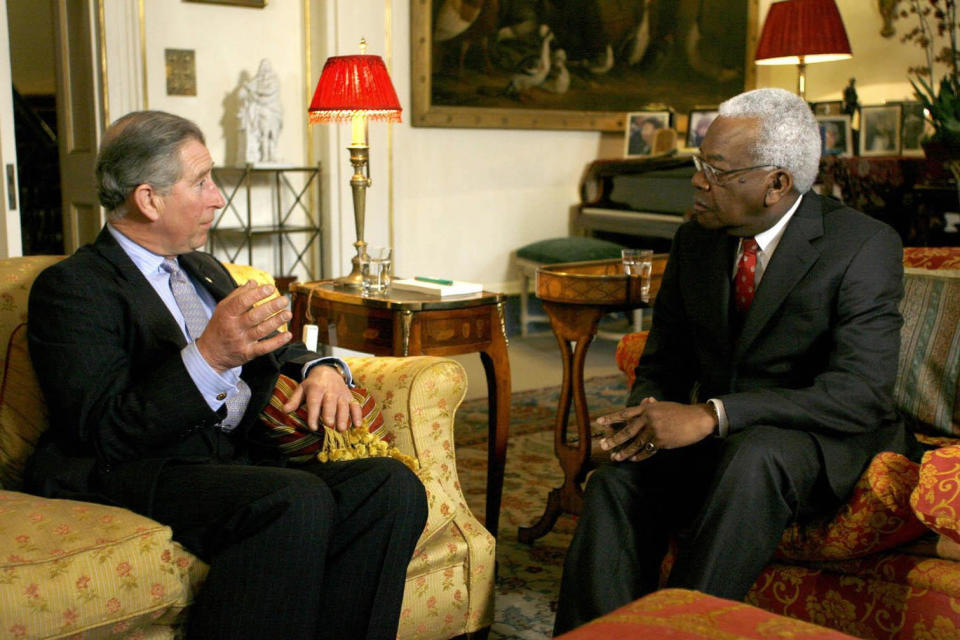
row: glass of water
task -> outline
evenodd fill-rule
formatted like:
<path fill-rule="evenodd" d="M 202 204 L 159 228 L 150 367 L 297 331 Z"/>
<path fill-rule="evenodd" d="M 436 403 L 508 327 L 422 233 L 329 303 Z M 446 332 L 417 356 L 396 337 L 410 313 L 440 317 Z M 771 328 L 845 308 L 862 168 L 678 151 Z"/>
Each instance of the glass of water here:
<path fill-rule="evenodd" d="M 392 249 L 384 247 L 368 248 L 366 253 L 360 260 L 362 295 L 369 296 L 382 294 L 389 285 L 391 276 L 392 256 Z"/>
<path fill-rule="evenodd" d="M 625 274 L 629 276 L 635 276 L 641 278 L 641 297 L 643 301 L 649 301 L 649 297 L 652 269 L 653 250 L 647 249 L 622 249 L 622 261 Z"/>

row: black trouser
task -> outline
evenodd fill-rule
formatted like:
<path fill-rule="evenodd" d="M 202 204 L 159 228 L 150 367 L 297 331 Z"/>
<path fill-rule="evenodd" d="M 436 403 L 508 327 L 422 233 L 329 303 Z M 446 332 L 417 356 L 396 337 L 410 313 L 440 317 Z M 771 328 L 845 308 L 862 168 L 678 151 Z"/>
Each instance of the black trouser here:
<path fill-rule="evenodd" d="M 687 588 L 730 599 L 742 600 L 776 549 L 785 528 L 795 519 L 832 510 L 840 503 L 827 486 L 815 440 L 805 432 L 769 427 L 752 427 L 723 440 L 710 438 L 683 449 L 659 451 L 646 461 L 603 465 L 589 478 L 581 516 L 564 564 L 554 634 L 563 633 L 657 589 L 661 564 L 671 538 L 677 541 L 677 555 L 668 582 L 669 587 Z"/>
<path fill-rule="evenodd" d="M 396 637 L 407 566 L 426 520 L 427 508 L 423 484 L 402 464 L 388 457 L 287 468 L 226 464 L 168 464 L 158 481 L 153 518 L 172 527 L 175 538 L 211 566 L 188 618 L 188 638 L 262 639 L 363 638 L 392 640 Z"/>

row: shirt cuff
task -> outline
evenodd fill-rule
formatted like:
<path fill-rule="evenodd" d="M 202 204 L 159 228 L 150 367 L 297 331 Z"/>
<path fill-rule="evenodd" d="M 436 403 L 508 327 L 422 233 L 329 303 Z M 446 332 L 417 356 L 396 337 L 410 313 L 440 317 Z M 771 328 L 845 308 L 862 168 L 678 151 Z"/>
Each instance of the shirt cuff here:
<path fill-rule="evenodd" d="M 304 365 L 301 372 L 301 379 L 306 379 L 309 372 L 314 366 L 324 365 L 336 368 L 344 379 L 347 387 L 352 388 L 356 386 L 353 379 L 352 373 L 345 361 L 336 357 L 328 356 L 316 359 Z"/>
<path fill-rule="evenodd" d="M 713 398 L 706 400 L 712 406 L 717 417 L 718 423 L 717 429 L 715 431 L 715 435 L 722 438 L 728 437 L 729 429 L 729 424 L 723 403 L 721 400 Z"/>
<path fill-rule="evenodd" d="M 222 375 L 217 373 L 207 362 L 200 353 L 195 342 L 191 342 L 181 350 L 181 357 L 187 371 L 197 388 L 203 396 L 211 410 L 216 411 L 223 405 L 228 395 L 234 392 L 240 379 L 241 367 L 236 367 L 228 370 Z"/>

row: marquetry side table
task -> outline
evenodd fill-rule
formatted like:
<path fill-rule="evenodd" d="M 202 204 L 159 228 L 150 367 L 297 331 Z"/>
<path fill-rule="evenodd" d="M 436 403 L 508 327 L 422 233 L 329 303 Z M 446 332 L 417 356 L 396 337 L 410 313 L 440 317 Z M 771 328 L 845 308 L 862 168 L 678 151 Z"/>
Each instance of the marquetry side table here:
<path fill-rule="evenodd" d="M 488 391 L 488 460 L 485 525 L 493 535 L 497 534 L 509 424 L 511 383 L 504 313 L 505 295 L 492 292 L 440 298 L 413 292 L 388 289 L 383 296 L 365 297 L 358 290 L 336 287 L 332 281 L 303 282 L 291 285 L 292 313 L 291 330 L 294 336 L 302 336 L 302 327 L 308 323 L 317 324 L 321 343 L 380 356 L 403 356 L 424 355 L 445 356 L 478 353 L 484 368 Z"/>
<path fill-rule="evenodd" d="M 597 332 L 600 319 L 611 312 L 631 310 L 650 306 L 658 291 L 667 259 L 667 254 L 655 254 L 649 293 L 646 299 L 641 295 L 640 279 L 635 276 L 625 276 L 621 259 L 574 262 L 541 266 L 537 272 L 536 290 L 558 342 L 562 358 L 563 378 L 554 430 L 555 452 L 564 474 L 564 481 L 561 486 L 550 491 L 544 513 L 535 524 L 519 528 L 518 537 L 521 542 L 530 543 L 548 533 L 562 513 L 580 514 L 584 495 L 582 485 L 590 468 L 591 442 L 590 420 L 584 388 L 584 368 L 587 351 Z M 567 428 L 572 399 L 577 425 L 575 441 L 569 437 Z"/>

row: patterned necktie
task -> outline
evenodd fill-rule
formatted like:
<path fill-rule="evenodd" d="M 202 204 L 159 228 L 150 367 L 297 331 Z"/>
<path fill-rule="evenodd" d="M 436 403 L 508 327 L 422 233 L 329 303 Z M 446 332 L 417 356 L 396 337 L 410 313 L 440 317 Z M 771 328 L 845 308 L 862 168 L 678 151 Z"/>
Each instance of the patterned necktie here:
<path fill-rule="evenodd" d="M 191 341 L 195 341 L 203 332 L 208 322 L 207 313 L 203 302 L 192 283 L 180 267 L 175 259 L 167 258 L 162 262 L 161 268 L 170 274 L 169 282 L 171 291 L 186 322 L 188 337 Z M 225 402 L 228 414 L 222 425 L 225 431 L 231 430 L 237 426 L 249 402 L 251 394 L 249 386 L 241 379 L 238 383 L 235 391 L 227 396 Z"/>
<path fill-rule="evenodd" d="M 755 274 L 757 259 L 758 244 L 754 238 L 744 238 L 742 242 L 743 251 L 738 263 L 735 278 L 735 305 L 741 316 L 745 316 L 753 300 L 755 291 Z"/>

